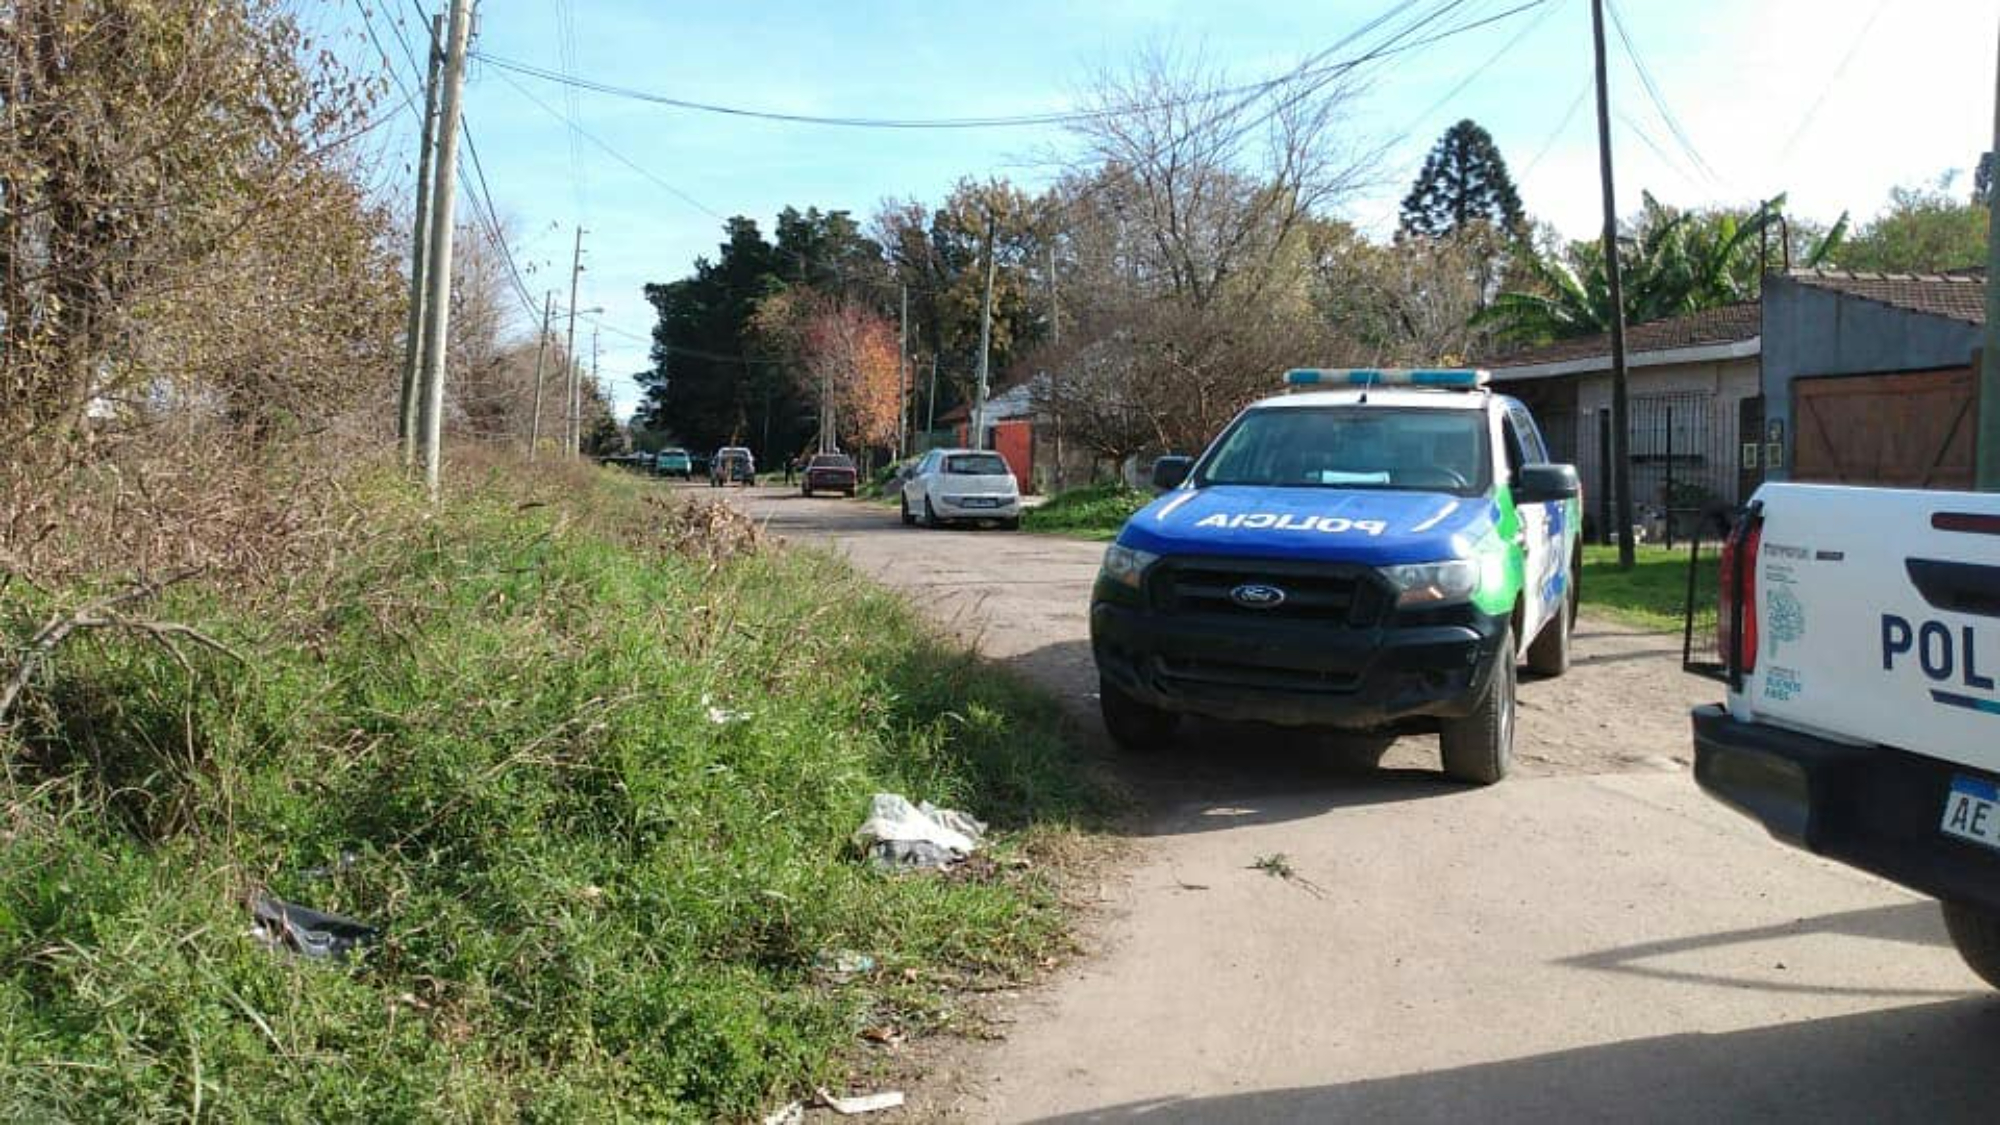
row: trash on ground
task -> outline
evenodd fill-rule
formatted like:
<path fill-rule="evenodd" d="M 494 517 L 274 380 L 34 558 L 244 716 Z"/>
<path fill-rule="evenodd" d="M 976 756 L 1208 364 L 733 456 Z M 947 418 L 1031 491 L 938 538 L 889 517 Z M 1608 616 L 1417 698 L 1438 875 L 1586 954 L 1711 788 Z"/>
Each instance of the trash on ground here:
<path fill-rule="evenodd" d="M 727 725 L 748 720 L 752 715 L 747 711 L 723 708 L 712 705 L 710 695 L 704 694 L 701 698 L 701 704 L 705 709 L 708 720 L 712 725 Z"/>
<path fill-rule="evenodd" d="M 379 929 L 357 920 L 296 905 L 262 893 L 252 897 L 251 908 L 255 921 L 251 933 L 256 939 L 273 948 L 282 947 L 309 958 L 343 960 L 353 951 L 375 943 L 381 937 Z"/>
<path fill-rule="evenodd" d="M 899 1046 L 906 1036 L 901 1029 L 893 1025 L 882 1025 L 865 1028 L 860 1032 L 860 1038 L 868 1042 L 889 1047 Z"/>
<path fill-rule="evenodd" d="M 927 802 L 914 806 L 897 794 L 877 794 L 872 798 L 868 817 L 857 830 L 853 839 L 876 867 L 891 870 L 947 867 L 971 855 L 986 832 L 986 825 L 961 811 L 938 808 Z"/>
<path fill-rule="evenodd" d="M 802 1103 L 794 1101 L 762 1117 L 762 1125 L 802 1125 L 804 1118 L 804 1107 Z"/>
<path fill-rule="evenodd" d="M 877 963 L 874 957 L 867 954 L 844 950 L 822 951 L 815 955 L 813 966 L 815 971 L 830 978 L 841 979 L 875 971 Z"/>
<path fill-rule="evenodd" d="M 905 1095 L 899 1091 L 891 1091 L 868 1095 L 848 1097 L 836 1097 L 823 1088 L 818 1088 L 816 1092 L 822 1105 L 843 1116 L 861 1115 L 901 1107 L 905 1101 Z"/>

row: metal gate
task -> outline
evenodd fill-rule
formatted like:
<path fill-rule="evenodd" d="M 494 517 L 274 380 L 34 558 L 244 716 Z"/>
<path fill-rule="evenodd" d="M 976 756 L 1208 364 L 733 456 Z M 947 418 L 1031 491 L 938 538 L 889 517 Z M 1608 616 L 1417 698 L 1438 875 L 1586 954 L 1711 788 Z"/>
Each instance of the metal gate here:
<path fill-rule="evenodd" d="M 1739 500 L 1736 443 L 1737 419 L 1719 414 L 1735 407 L 1709 390 L 1632 396 L 1629 402 L 1629 461 L 1634 517 L 1643 540 L 1672 546 L 1695 534 L 1701 524 L 1727 524 L 1727 514 Z M 1602 411 L 1599 418 L 1594 495 L 1594 527 L 1608 537 L 1613 509 L 1609 411 Z"/>

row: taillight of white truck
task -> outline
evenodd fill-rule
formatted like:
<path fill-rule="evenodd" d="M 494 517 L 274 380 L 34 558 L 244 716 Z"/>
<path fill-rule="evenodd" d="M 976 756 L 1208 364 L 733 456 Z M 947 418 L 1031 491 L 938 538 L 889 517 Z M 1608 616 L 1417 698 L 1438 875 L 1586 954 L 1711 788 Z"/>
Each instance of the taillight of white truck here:
<path fill-rule="evenodd" d="M 1762 518 L 1754 507 L 1742 515 L 1726 539 L 1719 558 L 1720 590 L 1717 636 L 1718 657 L 1731 679 L 1733 687 L 1740 686 L 1740 677 L 1755 670 L 1758 646 L 1758 621 L 1756 591 L 1757 563 L 1762 537 Z"/>

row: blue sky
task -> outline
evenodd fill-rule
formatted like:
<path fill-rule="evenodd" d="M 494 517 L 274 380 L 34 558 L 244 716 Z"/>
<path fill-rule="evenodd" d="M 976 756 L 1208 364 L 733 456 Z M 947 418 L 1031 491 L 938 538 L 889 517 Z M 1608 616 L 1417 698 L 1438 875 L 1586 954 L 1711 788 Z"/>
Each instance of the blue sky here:
<path fill-rule="evenodd" d="M 1018 0 L 1002 5 L 941 0 L 679 2 L 675 0 L 485 0 L 475 49 L 503 58 L 693 100 L 809 114 L 942 117 L 1035 113 L 1070 108 L 1090 76 L 1149 44 L 1171 44 L 1244 81 L 1279 73 L 1391 7 L 1394 0 L 1210 0 Z M 1956 167 L 1961 190 L 1992 131 L 1996 26 L 1995 0 L 1623 0 L 1619 7 L 1639 56 L 1702 165 L 1677 144 L 1614 34 L 1610 46 L 1620 213 L 1636 209 L 1641 188 L 1679 205 L 1750 201 L 1784 189 L 1797 213 L 1829 220 L 1845 208 L 1863 219 L 1880 208 L 1892 186 L 1930 181 Z M 603 307 L 602 370 L 626 410 L 638 397 L 626 374 L 645 368 L 651 316 L 640 287 L 681 276 L 719 241 L 720 215 L 749 214 L 768 230 L 783 205 L 847 208 L 866 219 L 886 197 L 937 201 L 960 176 L 1004 175 L 1040 187 L 1070 146 L 1058 128 L 950 132 L 870 131 L 758 122 L 678 110 L 565 88 L 474 64 L 465 111 L 532 291 L 565 287 L 574 224 L 588 228 L 581 307 Z M 1427 148 L 1451 122 L 1470 115 L 1491 130 L 1513 169 L 1528 211 L 1574 237 L 1591 236 L 1599 223 L 1587 0 L 1547 0 L 1538 7 L 1373 68 L 1349 121 L 1358 140 L 1392 145 L 1372 188 L 1347 203 L 1342 214 L 1372 231 L 1386 232 Z M 412 118 L 376 133 L 384 183 L 407 181 L 415 144 Z M 393 55 L 386 19 L 418 41 L 414 0 L 364 0 Z M 1522 0 L 1464 0 L 1439 28 L 1499 14 Z M 573 104 L 581 126 L 647 175 L 579 137 L 521 89 L 559 112 Z M 359 5 L 349 0 L 326 20 L 359 44 Z"/>

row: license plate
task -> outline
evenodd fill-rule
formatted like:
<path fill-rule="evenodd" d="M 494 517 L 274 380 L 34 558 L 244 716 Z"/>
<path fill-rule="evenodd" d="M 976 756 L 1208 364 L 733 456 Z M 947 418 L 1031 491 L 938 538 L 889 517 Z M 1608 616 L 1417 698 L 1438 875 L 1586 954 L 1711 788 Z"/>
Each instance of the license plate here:
<path fill-rule="evenodd" d="M 2000 786 L 1982 779 L 1958 776 L 1953 778 L 1940 828 L 1945 834 L 2000 849 Z"/>
<path fill-rule="evenodd" d="M 969 508 L 990 508 L 999 506 L 999 502 L 996 498 L 976 497 L 970 497 L 963 500 L 962 506 Z"/>

